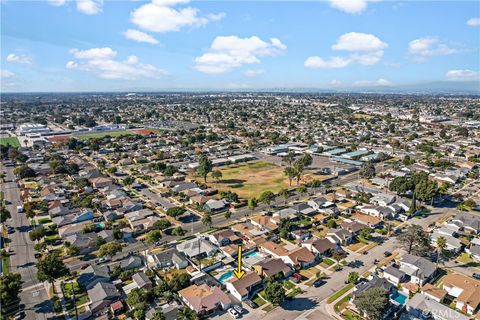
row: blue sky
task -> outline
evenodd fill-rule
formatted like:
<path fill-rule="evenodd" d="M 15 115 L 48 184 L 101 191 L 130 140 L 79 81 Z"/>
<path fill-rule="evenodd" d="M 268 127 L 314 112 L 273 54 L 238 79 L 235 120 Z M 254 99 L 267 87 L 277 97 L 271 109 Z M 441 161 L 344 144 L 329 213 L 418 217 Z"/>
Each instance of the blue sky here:
<path fill-rule="evenodd" d="M 442 81 L 453 83 L 479 81 L 480 10 L 478 1 L 402 1 L 331 0 L 327 1 L 196 1 L 180 0 L 118 1 L 80 0 L 20 1 L 2 0 L 1 5 L 1 50 L 2 91 L 97 91 L 120 90 L 292 88 L 343 89 L 361 87 L 396 87 Z"/>

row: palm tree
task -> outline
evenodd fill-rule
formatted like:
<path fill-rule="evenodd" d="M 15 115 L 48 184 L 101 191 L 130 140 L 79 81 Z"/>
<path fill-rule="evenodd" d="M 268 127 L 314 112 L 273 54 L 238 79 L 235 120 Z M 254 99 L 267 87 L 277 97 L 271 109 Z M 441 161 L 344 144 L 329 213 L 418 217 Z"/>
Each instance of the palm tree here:
<path fill-rule="evenodd" d="M 442 254 L 446 246 L 446 239 L 442 236 L 441 236 L 437 238 L 436 242 L 437 248 L 437 252 L 436 267 L 438 268 L 439 261 Z"/>
<path fill-rule="evenodd" d="M 205 214 L 202 219 L 201 218 L 202 224 L 203 224 L 209 228 L 213 227 L 212 226 L 212 218 L 210 213 L 205 213 Z"/>
<path fill-rule="evenodd" d="M 183 307 L 185 308 L 180 309 L 177 314 L 177 319 L 180 320 L 197 320 L 198 318 L 197 314 L 192 310 L 187 307 Z"/>

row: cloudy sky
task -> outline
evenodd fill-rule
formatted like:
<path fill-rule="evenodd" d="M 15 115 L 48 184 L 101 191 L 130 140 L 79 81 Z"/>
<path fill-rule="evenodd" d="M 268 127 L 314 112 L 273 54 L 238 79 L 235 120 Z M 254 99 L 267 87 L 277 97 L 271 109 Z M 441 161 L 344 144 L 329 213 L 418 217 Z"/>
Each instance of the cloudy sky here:
<path fill-rule="evenodd" d="M 478 1 L 389 1 L 347 0 L 312 1 L 199 1 L 175 0 L 129 1 L 74 0 L 23 1 L 1 0 L 1 91 L 97 91 L 120 90 L 302 88 L 342 89 L 359 87 L 391 88 L 435 82 L 458 84 L 464 82 L 479 81 L 480 57 L 480 6 Z"/>

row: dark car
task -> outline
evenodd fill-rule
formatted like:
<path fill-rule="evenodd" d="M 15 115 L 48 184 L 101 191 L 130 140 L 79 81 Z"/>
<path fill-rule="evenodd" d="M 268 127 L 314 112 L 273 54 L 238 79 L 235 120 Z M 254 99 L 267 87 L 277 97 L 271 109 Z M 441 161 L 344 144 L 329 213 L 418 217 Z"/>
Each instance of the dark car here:
<path fill-rule="evenodd" d="M 293 277 L 289 277 L 289 279 L 287 279 L 295 283 L 299 283 L 301 281 L 296 278 L 292 276 Z"/>
<path fill-rule="evenodd" d="M 385 257 L 388 257 L 392 255 L 392 253 L 388 251 L 385 251 L 384 254 Z"/>
<path fill-rule="evenodd" d="M 378 259 L 374 259 L 373 263 L 375 264 L 375 265 L 379 263 L 379 260 Z"/>
<path fill-rule="evenodd" d="M 368 253 L 368 251 L 364 251 L 363 254 L 363 255 L 367 255 Z"/>
<path fill-rule="evenodd" d="M 473 275 L 473 279 L 474 278 L 478 280 L 480 280 L 480 274 L 478 273 L 473 273 L 472 277 Z"/>
<path fill-rule="evenodd" d="M 84 264 L 79 268 L 83 270 L 89 267 L 91 265 L 89 264 Z"/>
<path fill-rule="evenodd" d="M 322 279 L 320 279 L 316 280 L 313 284 L 314 288 L 315 286 L 316 288 L 321 286 L 326 283 L 326 281 Z"/>
<path fill-rule="evenodd" d="M 37 260 L 38 259 L 42 257 L 42 254 L 40 253 L 35 253 L 34 256 Z"/>

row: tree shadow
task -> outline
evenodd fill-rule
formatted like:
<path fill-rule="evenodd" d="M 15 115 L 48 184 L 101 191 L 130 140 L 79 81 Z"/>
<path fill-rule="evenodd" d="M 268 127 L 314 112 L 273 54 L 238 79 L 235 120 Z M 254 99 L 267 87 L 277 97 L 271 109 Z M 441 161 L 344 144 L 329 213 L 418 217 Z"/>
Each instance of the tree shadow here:
<path fill-rule="evenodd" d="M 309 310 L 314 308 L 318 305 L 318 301 L 308 298 L 297 298 L 293 298 L 288 300 L 286 300 L 280 305 L 284 310 L 297 311 L 302 311 Z"/>

